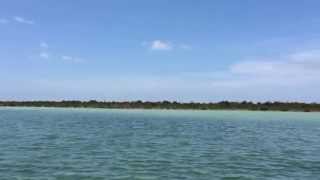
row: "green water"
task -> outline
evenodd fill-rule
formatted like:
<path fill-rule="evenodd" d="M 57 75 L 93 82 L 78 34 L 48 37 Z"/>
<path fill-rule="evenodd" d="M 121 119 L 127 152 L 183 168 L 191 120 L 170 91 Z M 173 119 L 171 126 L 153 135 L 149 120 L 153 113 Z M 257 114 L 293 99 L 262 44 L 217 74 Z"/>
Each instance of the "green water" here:
<path fill-rule="evenodd" d="M 230 179 L 320 179 L 320 113 L 268 112 L 224 111 L 176 111 L 154 110 L 117 110 L 42 108 L 0 108 L 0 180 L 23 180 L 51 180 L 58 179 L 69 180 L 93 179 L 97 180 L 108 179 L 151 179 L 193 179 L 197 180 Z"/>

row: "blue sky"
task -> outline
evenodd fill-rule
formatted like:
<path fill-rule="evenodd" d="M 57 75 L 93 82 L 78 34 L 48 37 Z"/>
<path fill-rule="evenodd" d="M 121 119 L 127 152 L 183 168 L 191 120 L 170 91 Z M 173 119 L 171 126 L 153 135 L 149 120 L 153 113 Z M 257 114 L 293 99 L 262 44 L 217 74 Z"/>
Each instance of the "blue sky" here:
<path fill-rule="evenodd" d="M 76 1 L 34 0 L 23 1 L 17 0 L 1 1 L 0 12 L 0 100 L 50 100 L 73 99 L 87 100 L 91 99 L 106 100 L 146 100 L 155 101 L 160 100 L 195 101 L 247 100 L 254 101 L 295 101 L 320 102 L 320 13 L 318 9 L 320 1 L 316 0 L 270 0 L 266 1 L 248 0 L 239 1 L 225 0 L 205 0 L 201 1 L 187 0 L 80 0 Z"/>

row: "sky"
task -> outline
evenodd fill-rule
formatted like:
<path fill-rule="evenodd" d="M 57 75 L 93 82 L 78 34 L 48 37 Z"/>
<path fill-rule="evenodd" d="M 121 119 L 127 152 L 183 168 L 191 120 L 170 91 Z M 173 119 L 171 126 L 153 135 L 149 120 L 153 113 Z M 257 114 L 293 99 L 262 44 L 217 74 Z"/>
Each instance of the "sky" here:
<path fill-rule="evenodd" d="M 2 0 L 0 9 L 0 100 L 92 100 L 121 101 L 132 100 L 155 101 L 165 100 L 187 102 L 193 101 L 202 102 L 215 102 L 224 100 L 235 101 L 279 101 L 320 102 L 320 0 L 270 0 L 266 1 L 248 0 L 235 1 L 231 0 L 79 0 L 45 0 Z"/>

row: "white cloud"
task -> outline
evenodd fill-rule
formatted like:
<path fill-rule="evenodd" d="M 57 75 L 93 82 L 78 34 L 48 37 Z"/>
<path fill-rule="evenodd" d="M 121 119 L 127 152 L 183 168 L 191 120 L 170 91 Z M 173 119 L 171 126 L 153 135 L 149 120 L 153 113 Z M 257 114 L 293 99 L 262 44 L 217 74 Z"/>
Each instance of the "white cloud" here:
<path fill-rule="evenodd" d="M 33 25 L 34 23 L 34 21 L 25 19 L 25 18 L 19 16 L 15 16 L 14 18 L 13 16 L 13 20 L 19 23 Z"/>
<path fill-rule="evenodd" d="M 210 83 L 216 92 L 221 91 L 219 92 L 227 97 L 238 96 L 239 99 L 264 100 L 278 100 L 283 101 L 285 100 L 292 101 L 296 100 L 301 101 L 319 101 L 320 99 L 316 92 L 320 90 L 320 64 L 320 55 L 319 51 L 311 51 L 299 52 L 286 55 L 282 57 L 274 58 L 270 60 L 262 59 L 263 60 L 258 59 L 247 61 L 240 61 L 237 63 L 231 65 L 227 70 L 220 72 L 220 76 L 211 76 L 212 80 Z"/>
<path fill-rule="evenodd" d="M 64 55 L 60 55 L 57 53 L 49 53 L 48 51 L 49 45 L 44 41 L 40 43 L 41 51 L 39 54 L 39 57 L 42 59 L 49 59 L 49 58 L 53 60 L 53 59 L 57 60 L 61 62 L 63 61 L 66 62 L 77 63 L 81 63 L 85 61 L 83 58 L 76 57 L 72 56 Z"/>
<path fill-rule="evenodd" d="M 76 57 L 69 56 L 65 55 L 61 56 L 61 58 L 62 60 L 74 63 L 80 63 L 84 62 L 84 59 Z"/>
<path fill-rule="evenodd" d="M 9 23 L 9 20 L 4 18 L 0 18 L 0 24 L 5 24 Z"/>
<path fill-rule="evenodd" d="M 64 60 L 72 60 L 74 58 L 70 56 L 62 56 L 61 58 Z"/>
<path fill-rule="evenodd" d="M 193 48 L 190 45 L 182 43 L 182 44 L 175 43 L 170 41 L 162 40 L 155 40 L 150 42 L 145 41 L 140 44 L 143 46 L 148 47 L 152 50 L 158 50 L 167 51 L 175 49 L 189 50 Z"/>
<path fill-rule="evenodd" d="M 153 50 L 172 50 L 172 48 L 173 48 L 171 43 L 166 41 L 159 40 L 155 40 L 151 43 L 151 47 L 149 47 Z"/>
<path fill-rule="evenodd" d="M 244 100 L 257 101 L 295 101 L 320 102 L 320 97 L 318 93 L 320 90 L 320 53 L 315 53 L 318 51 L 308 51 L 289 54 L 270 59 L 265 58 L 249 60 L 241 60 L 236 63 L 232 64 L 221 71 L 197 72 L 185 72 L 181 74 L 176 74 L 171 77 L 163 77 L 159 80 L 155 81 L 157 86 L 155 89 L 159 89 L 167 87 L 166 91 L 173 97 L 178 97 L 182 96 L 198 101 L 210 101 L 231 100 L 240 101 Z M 297 58 L 296 54 L 308 54 L 309 59 L 302 56 Z M 162 84 L 161 79 L 168 84 Z M 161 92 L 155 95 L 162 96 Z"/>
<path fill-rule="evenodd" d="M 40 45 L 41 48 L 47 49 L 49 47 L 47 43 L 45 42 L 41 42 Z"/>
<path fill-rule="evenodd" d="M 40 58 L 45 59 L 49 59 L 49 54 L 46 52 L 42 52 L 39 54 Z"/>
<path fill-rule="evenodd" d="M 235 74 L 242 75 L 266 76 L 269 77 L 288 77 L 312 75 L 318 74 L 320 70 L 320 51 L 311 50 L 313 51 L 310 51 L 295 53 L 287 55 L 286 58 L 278 58 L 271 60 L 264 60 L 244 61 L 234 64 L 230 68 L 230 72 Z"/>

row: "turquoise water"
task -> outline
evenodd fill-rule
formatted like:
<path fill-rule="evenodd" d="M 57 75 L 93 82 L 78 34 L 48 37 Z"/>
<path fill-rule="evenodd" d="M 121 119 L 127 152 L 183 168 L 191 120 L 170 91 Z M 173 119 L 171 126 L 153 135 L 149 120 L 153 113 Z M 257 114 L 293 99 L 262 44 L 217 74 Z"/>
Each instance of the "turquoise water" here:
<path fill-rule="evenodd" d="M 47 180 L 59 179 L 64 180 L 99 179 L 159 179 L 163 180 L 172 179 L 193 179 L 197 180 L 226 179 L 320 179 L 320 113 L 265 112 L 229 111 L 176 111 L 154 110 L 108 110 L 86 109 L 40 108 L 0 108 L 0 179 L 17 180 L 23 179 L 34 180 Z"/>

